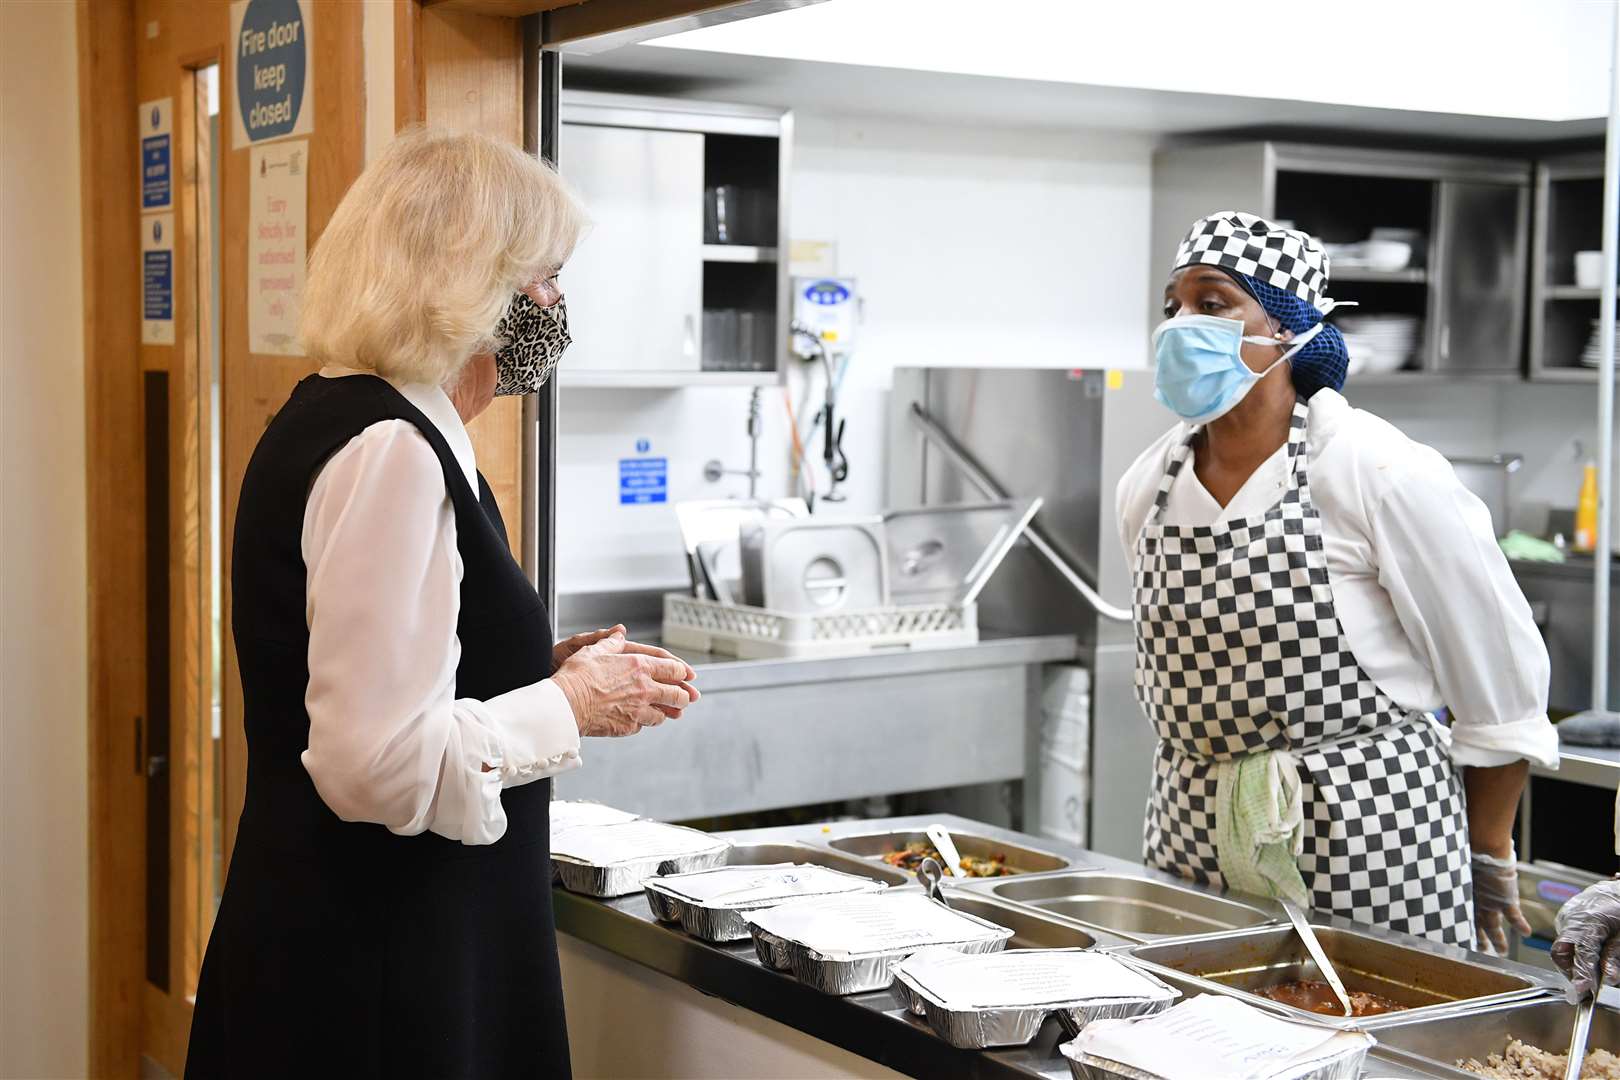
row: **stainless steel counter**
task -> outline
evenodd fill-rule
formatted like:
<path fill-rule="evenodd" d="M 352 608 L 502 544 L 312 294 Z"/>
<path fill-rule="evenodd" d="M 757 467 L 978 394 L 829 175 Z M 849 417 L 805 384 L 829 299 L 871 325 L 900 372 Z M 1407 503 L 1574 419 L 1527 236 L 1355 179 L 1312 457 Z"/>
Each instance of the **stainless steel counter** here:
<path fill-rule="evenodd" d="M 956 1050 L 937 1038 L 886 990 L 847 997 L 832 997 L 799 983 L 789 975 L 762 967 L 750 942 L 721 946 L 705 943 L 654 919 L 643 895 L 602 902 L 557 889 L 554 896 L 558 930 L 695 988 L 906 1075 L 922 1077 L 1067 1078 L 1070 1072 L 1056 1048 L 1062 1037 L 1055 1022 L 1049 1021 L 1034 1042 L 1024 1047 L 979 1052 Z M 738 843 L 810 842 L 837 848 L 840 839 L 874 831 L 909 831 L 937 822 L 958 833 L 976 834 L 1010 846 L 1034 847 L 1070 860 L 1075 867 L 1126 873 L 1187 889 L 1188 883 L 1119 859 L 944 814 L 882 821 L 744 831 L 724 835 Z M 1436 1075 L 1384 1058 L 1369 1061 L 1366 1076 L 1422 1078 Z M 961 896 L 985 897 L 989 891 L 981 883 L 954 889 Z M 1193 892 L 1217 895 L 1193 886 Z"/>
<path fill-rule="evenodd" d="M 1553 770 L 1537 765 L 1531 765 L 1531 774 L 1584 785 L 1614 790 L 1620 787 L 1620 748 L 1610 748 L 1563 746 L 1560 755 L 1560 769 Z"/>
<path fill-rule="evenodd" d="M 925 650 L 880 650 L 836 658 L 747 660 L 686 653 L 704 699 L 681 719 L 625 740 L 592 740 L 584 751 L 586 767 L 557 778 L 558 797 L 608 802 L 646 816 L 677 821 L 917 791 L 1019 780 L 1036 774 L 1042 665 L 1076 658 L 1076 639 L 1062 636 L 1008 636 L 989 633 L 977 645 Z M 1039 792 L 1030 783 L 1025 790 L 1025 820 L 1035 828 Z M 631 633 L 640 640 L 652 638 L 632 624 Z"/>
<path fill-rule="evenodd" d="M 698 689 L 703 693 L 760 688 L 854 678 L 878 678 L 936 673 L 957 670 L 1070 661 L 1078 654 L 1074 636 L 1044 635 L 1016 635 L 985 631 L 976 645 L 928 649 L 882 649 L 839 657 L 783 658 L 751 660 L 681 649 L 671 650 L 699 671 Z M 657 643 L 655 634 L 641 640 Z"/>

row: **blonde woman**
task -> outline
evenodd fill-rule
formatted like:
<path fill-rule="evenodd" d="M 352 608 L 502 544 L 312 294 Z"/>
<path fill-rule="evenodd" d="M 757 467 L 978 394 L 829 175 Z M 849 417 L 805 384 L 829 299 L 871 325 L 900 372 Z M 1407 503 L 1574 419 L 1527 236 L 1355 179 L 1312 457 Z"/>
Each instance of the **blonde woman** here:
<path fill-rule="evenodd" d="M 233 614 L 249 754 L 246 800 L 229 874 L 200 979 L 186 1076 L 500 1077 L 569 1075 L 569 1060 L 550 900 L 548 807 L 552 776 L 578 766 L 581 735 L 626 735 L 676 716 L 697 697 L 691 668 L 660 650 L 626 641 L 621 627 L 553 643 L 546 609 L 511 557 L 497 505 L 477 468 L 465 425 L 501 394 L 531 393 L 547 378 L 569 341 L 557 274 L 581 230 L 581 213 L 552 170 L 514 148 L 482 136 L 419 131 L 399 137 L 348 191 L 311 257 L 301 328 L 306 351 L 323 369 L 300 383 L 265 431 L 246 472 L 237 515 L 232 572 Z"/>

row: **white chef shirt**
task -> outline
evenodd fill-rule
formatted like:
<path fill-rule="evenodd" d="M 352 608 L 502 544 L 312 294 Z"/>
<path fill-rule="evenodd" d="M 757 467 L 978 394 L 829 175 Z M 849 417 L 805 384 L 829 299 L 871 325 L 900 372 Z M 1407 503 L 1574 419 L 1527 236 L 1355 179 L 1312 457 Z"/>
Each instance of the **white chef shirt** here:
<path fill-rule="evenodd" d="M 1311 495 L 1320 515 L 1330 588 L 1349 648 L 1364 671 L 1401 709 L 1431 711 L 1446 705 L 1452 716 L 1452 755 L 1460 766 L 1501 766 L 1524 758 L 1554 769 L 1559 759 L 1557 734 L 1546 715 L 1551 663 L 1529 607 L 1495 539 L 1488 508 L 1461 483 L 1444 457 L 1372 414 L 1352 407 L 1340 394 L 1323 388 L 1309 399 L 1307 461 Z M 1224 510 L 1200 482 L 1190 460 L 1171 485 L 1163 525 L 1208 526 L 1267 511 L 1290 482 L 1286 444 L 1257 468 Z M 1123 476 L 1117 490 L 1117 518 L 1129 565 L 1172 453 L 1188 437 L 1188 424 L 1178 424 L 1146 450 Z"/>
<path fill-rule="evenodd" d="M 305 700 L 310 720 L 309 745 L 300 758 L 324 801 L 344 820 L 381 823 L 397 834 L 412 835 L 427 830 L 468 845 L 495 843 L 507 829 L 500 791 L 578 767 L 580 736 L 567 698 L 550 678 L 483 700 L 456 697 L 455 677 L 461 651 L 456 632 L 463 567 L 457 546 L 456 520 L 439 459 L 416 425 L 404 420 L 386 420 L 370 425 L 327 460 L 310 489 L 303 525 L 310 678 Z M 430 420 L 448 443 L 474 491 L 478 489 L 473 447 L 453 404 L 439 387 L 410 383 L 395 387 Z M 353 376 L 350 369 L 327 368 L 324 377 Z"/>

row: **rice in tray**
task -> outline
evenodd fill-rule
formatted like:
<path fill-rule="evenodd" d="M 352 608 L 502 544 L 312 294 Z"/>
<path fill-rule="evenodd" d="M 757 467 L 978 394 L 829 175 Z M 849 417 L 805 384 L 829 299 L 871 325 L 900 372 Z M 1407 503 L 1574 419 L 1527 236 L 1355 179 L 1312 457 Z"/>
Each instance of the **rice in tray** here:
<path fill-rule="evenodd" d="M 1473 1059 L 1458 1061 L 1459 1068 L 1490 1080 L 1563 1080 L 1568 1055 L 1553 1053 L 1513 1038 L 1502 1053 L 1489 1055 L 1483 1062 Z M 1602 1048 L 1589 1051 L 1582 1069 L 1583 1080 L 1620 1080 L 1620 1057 Z"/>

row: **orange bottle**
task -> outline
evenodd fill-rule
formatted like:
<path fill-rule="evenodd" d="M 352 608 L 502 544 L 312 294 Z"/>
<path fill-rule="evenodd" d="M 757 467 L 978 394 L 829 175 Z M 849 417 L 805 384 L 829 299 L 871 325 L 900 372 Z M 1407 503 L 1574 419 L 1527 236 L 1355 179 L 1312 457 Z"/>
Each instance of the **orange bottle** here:
<path fill-rule="evenodd" d="M 1589 460 L 1584 468 L 1583 480 L 1575 515 L 1574 549 L 1580 552 L 1590 553 L 1594 551 L 1597 541 L 1597 521 L 1599 496 L 1596 464 Z"/>

